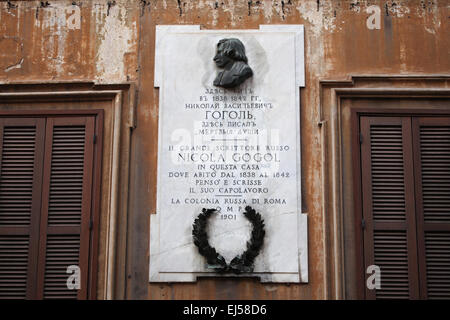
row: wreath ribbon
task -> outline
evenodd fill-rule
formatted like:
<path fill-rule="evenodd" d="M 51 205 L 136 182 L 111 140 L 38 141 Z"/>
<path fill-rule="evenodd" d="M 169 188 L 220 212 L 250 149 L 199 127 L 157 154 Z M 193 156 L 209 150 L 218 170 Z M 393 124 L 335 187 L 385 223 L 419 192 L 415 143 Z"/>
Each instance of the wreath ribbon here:
<path fill-rule="evenodd" d="M 196 245 L 200 254 L 206 258 L 208 268 L 213 269 L 219 273 L 223 273 L 232 272 L 236 274 L 253 272 L 254 266 L 254 260 L 258 255 L 264 243 L 265 229 L 264 220 L 260 217 L 262 216 L 249 206 L 247 206 L 243 214 L 251 223 L 253 227 L 250 240 L 247 243 L 247 249 L 240 255 L 233 258 L 229 264 L 228 264 L 223 256 L 216 251 L 216 249 L 209 244 L 207 230 L 206 232 L 208 218 L 218 210 L 214 209 L 207 209 L 203 208 L 202 211 L 194 221 L 192 233 L 195 245 Z"/>

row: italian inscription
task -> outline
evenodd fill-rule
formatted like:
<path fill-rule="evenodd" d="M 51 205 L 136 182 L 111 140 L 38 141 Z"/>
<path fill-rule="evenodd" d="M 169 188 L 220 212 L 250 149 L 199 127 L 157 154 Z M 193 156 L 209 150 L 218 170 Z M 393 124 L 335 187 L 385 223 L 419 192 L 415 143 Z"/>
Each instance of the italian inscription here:
<path fill-rule="evenodd" d="M 277 107 L 269 100 L 264 99 L 260 93 L 249 87 L 238 88 L 230 90 L 208 87 L 198 94 L 198 99 L 194 101 L 186 101 L 181 107 L 183 116 L 193 119 L 194 130 L 176 129 L 172 135 L 172 144 L 166 146 L 173 164 L 171 170 L 167 172 L 167 178 L 186 187 L 182 193 L 170 198 L 168 205 L 189 205 L 216 208 L 222 221 L 235 220 L 247 205 L 273 206 L 284 207 L 290 200 L 277 191 L 277 187 L 286 180 L 295 178 L 294 166 L 286 166 L 282 163 L 295 156 L 292 152 L 292 146 L 283 142 L 278 128 L 268 128 L 265 114 Z"/>

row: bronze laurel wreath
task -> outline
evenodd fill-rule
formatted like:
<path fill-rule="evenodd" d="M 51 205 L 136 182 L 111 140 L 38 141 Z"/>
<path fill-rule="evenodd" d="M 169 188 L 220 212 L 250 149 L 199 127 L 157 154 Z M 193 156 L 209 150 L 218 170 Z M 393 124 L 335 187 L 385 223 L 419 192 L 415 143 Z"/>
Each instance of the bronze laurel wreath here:
<path fill-rule="evenodd" d="M 245 217 L 252 223 L 253 228 L 250 241 L 247 242 L 247 248 L 245 252 L 237 256 L 231 260 L 230 264 L 227 264 L 223 256 L 218 253 L 215 248 L 210 246 L 206 230 L 208 218 L 217 211 L 214 209 L 202 209 L 202 211 L 194 222 L 192 234 L 193 234 L 194 243 L 198 248 L 199 253 L 207 259 L 208 268 L 214 269 L 220 273 L 232 272 L 236 274 L 244 272 L 252 272 L 254 267 L 253 264 L 263 245 L 265 233 L 264 226 L 264 220 L 260 217 L 262 216 L 249 206 L 247 206 L 244 213 Z"/>

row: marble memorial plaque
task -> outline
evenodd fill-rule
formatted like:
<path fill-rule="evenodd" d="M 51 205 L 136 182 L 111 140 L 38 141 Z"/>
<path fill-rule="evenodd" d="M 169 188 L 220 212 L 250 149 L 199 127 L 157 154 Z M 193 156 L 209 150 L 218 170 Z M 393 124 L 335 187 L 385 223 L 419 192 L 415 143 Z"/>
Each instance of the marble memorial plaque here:
<path fill-rule="evenodd" d="M 196 281 L 197 276 L 216 276 L 215 271 L 207 268 L 205 258 L 199 254 L 192 237 L 192 224 L 203 208 L 214 208 L 218 211 L 208 220 L 209 243 L 228 261 L 244 252 L 252 230 L 251 225 L 243 214 L 245 206 L 250 206 L 260 213 L 265 221 L 266 234 L 263 247 L 255 262 L 253 272 L 237 276 L 260 276 L 262 282 L 308 282 L 307 233 L 307 217 L 301 211 L 301 156 L 299 87 L 304 86 L 303 26 L 299 25 L 261 26 L 259 30 L 200 30 L 198 26 L 158 26 L 156 32 L 155 87 L 159 87 L 159 124 L 157 212 L 151 215 L 150 246 L 150 282 Z M 245 59 L 235 53 L 237 64 L 228 70 L 221 69 L 220 59 L 213 60 L 217 53 L 219 42 L 223 39 L 234 39 L 245 48 Z M 236 87 L 229 87 L 228 76 L 235 81 Z M 246 74 L 240 79 L 234 76 L 241 71 Z M 219 276 L 236 276 L 232 273 Z"/>

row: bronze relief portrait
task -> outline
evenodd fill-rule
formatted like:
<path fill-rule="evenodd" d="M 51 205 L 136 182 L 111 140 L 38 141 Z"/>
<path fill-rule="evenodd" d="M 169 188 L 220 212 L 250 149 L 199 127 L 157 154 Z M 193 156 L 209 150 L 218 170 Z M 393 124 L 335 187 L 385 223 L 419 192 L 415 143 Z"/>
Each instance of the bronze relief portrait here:
<path fill-rule="evenodd" d="M 228 38 L 226 39 L 222 39 L 218 42 L 216 54 L 213 59 L 217 66 L 217 67 L 225 69 L 223 71 L 219 72 L 213 83 L 215 86 L 227 88 L 232 88 L 238 86 L 244 82 L 244 81 L 253 76 L 253 72 L 248 64 L 248 60 L 245 54 L 245 48 L 243 44 L 239 39 L 233 38 Z"/>

